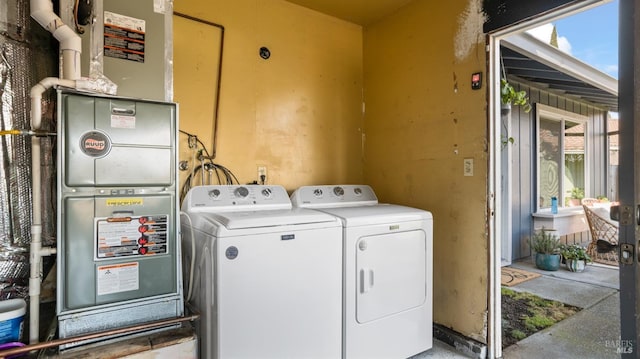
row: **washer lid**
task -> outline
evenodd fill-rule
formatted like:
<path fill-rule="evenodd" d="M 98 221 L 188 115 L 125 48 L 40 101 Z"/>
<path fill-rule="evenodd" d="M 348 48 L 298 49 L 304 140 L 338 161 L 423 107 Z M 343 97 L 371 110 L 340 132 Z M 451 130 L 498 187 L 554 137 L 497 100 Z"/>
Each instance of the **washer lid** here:
<path fill-rule="evenodd" d="M 341 219 L 345 227 L 371 225 L 385 223 L 390 223 L 423 220 L 432 220 L 432 214 L 427 211 L 415 208 L 398 205 L 388 204 L 379 204 L 356 207 L 345 207 L 327 208 L 317 209 L 335 216 Z"/>
<path fill-rule="evenodd" d="M 240 229 L 294 225 L 328 222 L 336 222 L 335 217 L 323 212 L 299 208 L 288 210 L 272 210 L 250 211 L 240 211 L 207 213 L 198 213 L 198 215 L 215 221 L 219 223 L 228 229 Z"/>

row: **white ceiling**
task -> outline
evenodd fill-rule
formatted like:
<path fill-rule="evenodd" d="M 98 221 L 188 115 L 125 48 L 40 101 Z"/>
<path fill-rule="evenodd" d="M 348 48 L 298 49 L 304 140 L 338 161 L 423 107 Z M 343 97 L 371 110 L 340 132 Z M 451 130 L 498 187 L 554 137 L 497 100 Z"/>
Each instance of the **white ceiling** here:
<path fill-rule="evenodd" d="M 286 0 L 292 3 L 300 5 L 344 20 L 364 26 L 372 23 L 394 12 L 413 0 Z"/>

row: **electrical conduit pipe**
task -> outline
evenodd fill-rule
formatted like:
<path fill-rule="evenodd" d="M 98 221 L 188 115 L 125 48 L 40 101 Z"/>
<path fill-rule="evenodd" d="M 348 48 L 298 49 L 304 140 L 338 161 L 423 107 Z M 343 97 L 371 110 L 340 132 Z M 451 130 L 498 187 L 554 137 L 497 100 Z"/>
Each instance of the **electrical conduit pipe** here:
<path fill-rule="evenodd" d="M 80 79 L 81 38 L 53 12 L 53 3 L 49 0 L 30 0 L 31 17 L 51 33 L 60 43 L 63 64 L 62 79 L 51 77 L 45 78 L 31 89 L 31 131 L 40 131 L 42 119 L 42 94 L 53 86 L 61 86 L 76 88 L 76 80 Z M 56 248 L 42 247 L 41 172 L 40 137 L 31 137 L 32 157 L 32 223 L 31 232 L 32 236 L 30 248 L 30 271 L 29 288 L 30 304 L 29 323 L 30 327 L 29 338 L 29 344 L 39 343 L 39 314 L 42 268 L 42 257 L 56 254 Z"/>

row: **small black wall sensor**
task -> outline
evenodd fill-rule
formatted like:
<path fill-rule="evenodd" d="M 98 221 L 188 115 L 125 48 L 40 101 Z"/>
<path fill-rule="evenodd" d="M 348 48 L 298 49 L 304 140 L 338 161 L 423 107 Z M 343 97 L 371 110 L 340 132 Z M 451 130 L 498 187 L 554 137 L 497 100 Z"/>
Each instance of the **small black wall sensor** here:
<path fill-rule="evenodd" d="M 481 88 L 482 86 L 482 73 L 480 72 L 476 73 L 473 73 L 472 76 L 471 88 L 474 90 L 477 90 Z"/>
<path fill-rule="evenodd" d="M 259 51 L 260 57 L 263 59 L 269 59 L 271 54 L 269 49 L 266 47 L 261 47 Z"/>

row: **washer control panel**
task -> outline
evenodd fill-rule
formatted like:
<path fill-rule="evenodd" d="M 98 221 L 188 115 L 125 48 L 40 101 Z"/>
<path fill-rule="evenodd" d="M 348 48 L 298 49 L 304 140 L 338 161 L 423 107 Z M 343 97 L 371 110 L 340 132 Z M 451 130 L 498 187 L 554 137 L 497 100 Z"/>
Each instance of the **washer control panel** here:
<path fill-rule="evenodd" d="M 377 197 L 370 186 L 366 185 L 326 185 L 324 186 L 304 186 L 299 188 L 292 194 L 291 198 L 292 204 L 296 207 L 320 208 L 327 207 L 374 205 L 378 203 Z"/>
<path fill-rule="evenodd" d="M 199 211 L 248 210 L 281 209 L 287 209 L 291 208 L 291 203 L 288 195 L 286 191 L 282 186 L 274 185 L 209 185 L 195 187 L 190 190 L 184 200 L 182 206 L 182 211 Z"/>

